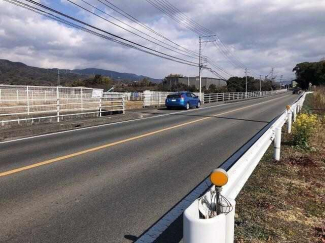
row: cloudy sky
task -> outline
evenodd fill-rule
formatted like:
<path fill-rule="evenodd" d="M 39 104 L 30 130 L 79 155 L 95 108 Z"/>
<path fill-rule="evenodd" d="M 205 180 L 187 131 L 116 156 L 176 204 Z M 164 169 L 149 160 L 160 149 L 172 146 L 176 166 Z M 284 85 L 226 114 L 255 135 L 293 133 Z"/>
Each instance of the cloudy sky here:
<path fill-rule="evenodd" d="M 210 60 L 232 75 L 244 75 L 243 68 L 238 68 L 242 64 L 249 69 L 250 74 L 256 76 L 269 74 L 273 67 L 278 78 L 283 74 L 283 80 L 289 80 L 293 78 L 292 69 L 296 63 L 307 61 L 318 61 L 325 57 L 325 0 L 319 0 L 186 0 L 182 1 L 167 0 L 181 12 L 171 11 L 171 5 L 168 10 L 173 16 L 181 21 L 176 22 L 149 3 L 153 1 L 167 4 L 165 0 L 71 0 L 94 12 L 102 18 L 96 16 L 79 8 L 66 0 L 37 0 L 40 2 L 108 32 L 112 33 L 166 54 L 197 63 L 198 59 L 195 55 L 185 56 L 181 48 L 185 48 L 198 53 L 198 35 L 187 28 L 184 14 L 189 18 L 217 35 L 218 40 L 222 42 L 222 48 L 218 48 L 212 41 L 202 44 L 202 52 Z M 177 63 L 157 57 L 138 51 L 67 26 L 22 8 L 0 0 L 0 59 L 7 59 L 22 62 L 32 66 L 51 68 L 57 67 L 67 69 L 93 67 L 145 75 L 155 78 L 162 78 L 170 73 L 180 73 L 184 75 L 198 75 L 198 68 Z M 155 31 L 159 36 L 126 18 L 99 2 L 111 2 Z M 170 50 L 149 42 L 106 21 L 111 21 L 135 33 L 162 45 L 168 44 Z M 176 46 L 160 36 L 167 38 L 183 47 Z M 92 4 L 103 12 L 97 11 L 84 2 Z M 203 76 L 214 76 L 210 72 L 204 71 Z M 225 77 L 230 77 L 226 74 L 221 73 Z"/>

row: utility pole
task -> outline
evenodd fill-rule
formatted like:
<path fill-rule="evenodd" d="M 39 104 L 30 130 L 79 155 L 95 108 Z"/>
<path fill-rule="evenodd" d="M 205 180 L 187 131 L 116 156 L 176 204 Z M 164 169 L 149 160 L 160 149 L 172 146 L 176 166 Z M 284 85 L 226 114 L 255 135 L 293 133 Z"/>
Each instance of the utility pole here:
<path fill-rule="evenodd" d="M 271 73 L 271 81 L 273 81 L 274 77 L 274 68 L 272 68 Z"/>
<path fill-rule="evenodd" d="M 245 96 L 247 98 L 248 87 L 248 83 L 247 76 L 248 70 L 246 67 L 245 69 L 246 83 Z"/>
<path fill-rule="evenodd" d="M 202 87 L 201 74 L 202 67 L 201 58 L 201 49 L 202 43 L 201 36 L 199 36 L 199 96 L 202 103 L 202 96 L 201 91 L 202 93 L 202 89 L 201 85 Z"/>
<path fill-rule="evenodd" d="M 261 95 L 261 87 L 262 75 L 260 75 L 260 97 Z"/>
<path fill-rule="evenodd" d="M 60 73 L 58 68 L 58 77 L 57 86 L 60 86 Z"/>
<path fill-rule="evenodd" d="M 201 73 L 204 66 L 202 62 L 202 43 L 202 38 L 207 38 L 217 36 L 215 35 L 211 35 L 207 36 L 199 36 L 199 94 L 201 102 L 202 102 L 202 80 Z M 205 43 L 210 42 L 214 42 L 214 39 L 213 41 L 211 40 L 205 40 L 207 41 L 203 41 Z"/>

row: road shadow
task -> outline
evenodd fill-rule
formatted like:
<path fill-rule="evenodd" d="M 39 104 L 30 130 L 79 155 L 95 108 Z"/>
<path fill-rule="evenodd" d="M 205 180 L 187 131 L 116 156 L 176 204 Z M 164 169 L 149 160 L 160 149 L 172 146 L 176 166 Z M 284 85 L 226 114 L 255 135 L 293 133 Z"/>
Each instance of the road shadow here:
<path fill-rule="evenodd" d="M 156 243 L 178 243 L 182 240 L 183 236 L 183 214 L 181 214 L 172 224 L 168 226 L 168 228 L 153 242 Z M 139 238 L 139 237 L 132 235 L 124 235 L 124 238 L 128 240 L 133 243 L 137 241 Z"/>
<path fill-rule="evenodd" d="M 132 242 L 137 242 L 135 241 L 139 238 L 137 236 L 131 235 L 124 235 L 124 238 Z"/>
<path fill-rule="evenodd" d="M 215 115 L 211 116 L 205 115 L 200 115 L 184 113 L 175 113 L 171 114 L 168 115 L 172 116 L 176 116 L 193 117 L 208 117 L 218 119 L 236 120 L 239 121 L 253 122 L 264 123 L 269 123 L 269 121 L 258 120 L 246 119 L 241 118 L 227 117 Z M 159 115 L 163 114 L 167 114 L 169 113 L 153 112 L 141 112 L 142 114 Z M 167 110 L 166 108 L 162 109 L 160 110 Z"/>
<path fill-rule="evenodd" d="M 264 123 L 268 124 L 269 122 L 270 121 L 254 120 L 250 119 L 236 118 L 232 117 L 216 116 L 207 116 L 201 115 L 185 114 L 174 114 L 172 115 L 177 115 L 193 117 L 208 117 L 216 119 L 220 119 L 233 120 L 242 121 L 251 122 Z"/>
<path fill-rule="evenodd" d="M 154 242 L 155 243 L 179 243 L 183 238 L 183 213 L 164 231 Z"/>

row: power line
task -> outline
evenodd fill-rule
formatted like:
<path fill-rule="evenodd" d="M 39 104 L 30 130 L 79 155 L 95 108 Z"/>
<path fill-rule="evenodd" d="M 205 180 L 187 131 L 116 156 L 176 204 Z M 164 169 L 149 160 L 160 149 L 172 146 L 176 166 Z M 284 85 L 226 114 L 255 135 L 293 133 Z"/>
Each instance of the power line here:
<path fill-rule="evenodd" d="M 200 36 L 202 35 L 206 35 L 208 33 L 202 32 L 196 28 L 191 25 L 191 23 L 185 23 L 181 21 L 178 17 L 173 17 L 175 16 L 171 13 L 158 3 L 154 1 L 149 0 L 145 0 L 149 3 L 162 12 L 171 18 L 175 21 L 179 23 L 180 25 L 184 25 L 187 29 L 189 29 Z"/>
<path fill-rule="evenodd" d="M 210 30 L 200 25 L 196 22 L 192 20 L 184 14 L 181 11 L 166 0 L 145 0 L 159 10 L 164 13 L 178 23 L 185 26 L 192 31 L 200 36 L 203 35 L 210 35 L 214 33 Z M 231 63 L 234 67 L 239 68 L 246 68 L 245 65 L 240 62 L 237 58 L 233 56 L 229 50 L 223 43 L 217 35 L 215 44 L 217 47 L 221 52 Z M 181 15 L 182 17 L 177 16 L 177 14 Z M 184 22 L 185 19 L 185 24 Z"/>
<path fill-rule="evenodd" d="M 70 26 L 105 39 L 109 40 L 114 42 L 137 50 L 159 57 L 176 62 L 187 65 L 194 66 L 199 66 L 195 63 L 169 55 L 147 47 L 129 40 L 113 34 L 104 30 L 94 26 L 75 18 L 56 10 L 31 0 L 24 0 L 30 3 L 47 10 L 47 11 L 38 8 L 22 2 L 17 0 L 4 0 L 8 2 L 27 9 L 47 17 Z M 224 78 L 224 77 L 217 72 L 211 69 L 215 74 L 220 75 L 219 77 Z M 218 69 L 225 72 L 225 71 L 215 65 L 214 66 Z M 78 24 L 72 22 L 67 20 L 67 19 L 71 20 L 78 23 Z M 65 19 L 63 19 L 57 15 L 63 16 Z M 97 31 L 104 33 L 105 34 L 98 33 Z M 72 3 L 74 2 L 67 0 Z M 82 25 L 87 27 L 80 26 Z"/>
<path fill-rule="evenodd" d="M 131 21 L 137 24 L 148 31 L 171 43 L 186 51 L 190 52 L 195 55 L 198 56 L 198 53 L 197 53 L 182 46 L 171 40 L 143 23 L 133 16 L 129 14 L 117 6 L 107 0 L 96 0 L 101 3 L 105 6 Z"/>
<path fill-rule="evenodd" d="M 189 29 L 196 33 L 200 36 L 205 35 L 211 35 L 212 31 L 208 30 L 202 31 L 192 24 L 191 22 L 194 22 L 185 15 L 183 13 L 182 15 L 186 16 L 186 24 L 181 21 L 185 19 L 180 19 L 178 16 L 174 17 L 175 14 L 180 13 L 180 10 L 175 7 L 173 8 L 177 10 L 177 12 L 173 11 L 171 13 L 169 12 L 170 8 L 166 10 L 167 9 L 162 9 L 166 6 L 163 4 L 158 0 L 145 0 L 164 13 L 166 14 L 177 22 L 182 25 L 186 25 Z M 245 66 L 235 59 L 233 61 L 229 55 L 229 53 L 231 53 L 227 48 L 220 40 L 216 35 L 216 42 L 214 43 L 221 52 L 231 63 L 234 67 L 238 68 L 245 68 Z M 169 2 L 167 1 L 163 0 L 165 2 Z M 168 4 L 172 6 L 170 3 Z"/>
<path fill-rule="evenodd" d="M 103 11 L 99 9 L 94 6 L 83 0 L 80 0 L 83 2 L 97 10 L 111 17 L 112 17 L 120 22 L 125 24 L 125 23 L 119 20 Z M 94 14 L 94 13 L 73 2 L 70 0 L 68 0 L 68 1 L 77 6 L 80 7 L 86 11 L 91 13 Z M 228 75 L 231 76 L 230 74 L 229 74 L 219 67 L 218 67 L 215 65 L 214 67 L 222 71 Z M 127 25 L 134 29 L 139 31 L 138 29 L 135 28 L 129 25 Z M 102 17 L 97 15 L 96 13 L 95 16 L 102 18 Z M 121 28 L 125 30 L 125 28 L 121 27 Z M 140 31 L 141 33 L 147 34 L 145 33 Z M 225 78 L 223 77 L 221 76 L 221 78 Z M 116 5 L 111 4 L 114 6 Z M 112 23 L 115 25 L 117 24 Z M 110 23 L 112 22 L 110 21 L 109 21 Z M 102 3 L 100 0 L 99 1 Z M 138 36 L 137 33 L 136 35 Z M 107 20 L 106 18 L 105 20 Z M 120 27 L 119 25 L 118 27 Z M 132 31 L 131 33 L 133 33 Z"/>
<path fill-rule="evenodd" d="M 186 21 L 191 21 L 193 24 L 199 28 L 204 29 L 202 30 L 206 31 L 207 34 L 212 34 L 211 31 L 206 28 L 202 26 L 198 23 L 195 21 L 190 19 L 178 9 L 167 1 L 166 0 L 162 0 L 162 3 L 163 1 L 166 5 L 171 6 L 169 7 L 175 10 L 173 11 L 175 11 L 181 15 L 186 19 L 188 20 Z"/>
<path fill-rule="evenodd" d="M 31 0 L 24 0 L 37 6 L 45 9 L 51 11 L 49 12 L 43 10 L 21 2 L 17 0 L 4 0 L 10 3 L 17 3 L 19 7 L 24 7 L 37 13 L 73 27 L 77 28 L 105 39 L 115 42 L 122 45 L 136 49 L 140 51 L 176 62 L 184 64 L 191 66 L 198 66 L 197 63 L 191 62 L 187 60 L 175 57 L 159 51 L 153 49 L 134 42 L 121 37 L 101 29 L 86 23 L 80 20 L 58 11 L 44 5 Z M 56 15 L 49 13 L 51 12 L 63 16 L 63 17 L 88 27 L 88 28 L 81 26 L 74 23 L 61 18 Z M 88 29 L 89 28 L 94 29 L 95 31 Z M 103 34 L 96 32 L 97 31 L 102 32 Z"/>
<path fill-rule="evenodd" d="M 210 68 L 206 69 L 208 70 L 213 74 L 219 78 L 225 80 L 227 79 L 214 70 Z"/>
<path fill-rule="evenodd" d="M 84 0 L 79 0 L 81 1 L 95 9 L 104 14 L 125 25 L 139 32 L 140 33 L 145 35 L 168 46 L 172 48 L 175 48 L 175 45 L 178 50 L 191 55 L 198 56 L 196 53 L 190 50 L 189 50 L 182 46 L 168 39 L 169 41 L 170 42 L 174 44 L 174 45 L 169 44 L 154 37 L 132 26 L 123 21 L 122 21 L 115 17 L 89 3 Z M 105 4 L 100 1 L 102 0 L 97 0 L 103 4 Z"/>
<path fill-rule="evenodd" d="M 175 50 L 175 47 L 173 47 L 174 49 L 169 48 L 171 47 L 167 47 L 154 41 L 149 40 L 149 39 L 138 34 L 123 27 L 101 16 L 89 10 L 74 2 L 70 0 L 67 0 L 67 1 L 80 8 L 87 12 L 88 12 L 101 19 L 109 23 L 122 29 L 139 37 L 151 43 L 155 44 L 168 50 L 191 58 L 196 58 L 195 56 L 186 54 Z M 105 14 L 107 13 L 103 11 L 90 4 L 83 0 L 80 0 L 83 2 L 89 5 L 95 9 Z M 128 25 L 128 26 L 133 28 L 132 26 Z M 143 32 L 141 32 L 144 34 L 147 34 Z M 154 37 L 148 36 L 152 38 Z M 140 30 L 135 29 L 138 31 Z M 156 39 L 156 40 L 160 41 L 157 39 Z"/>
<path fill-rule="evenodd" d="M 186 20 L 186 24 L 198 32 L 202 33 L 199 35 L 210 35 L 211 33 L 204 31 L 200 30 L 203 28 L 201 26 L 197 27 L 195 22 L 190 19 L 184 14 L 182 13 L 176 8 L 167 1 L 153 0 L 151 0 L 166 10 L 170 13 L 171 13 L 172 17 L 174 17 L 182 22 Z"/>
<path fill-rule="evenodd" d="M 217 65 L 209 59 L 207 62 L 213 67 L 217 69 L 230 77 L 233 76 L 232 74 L 228 73 L 228 72 Z"/>

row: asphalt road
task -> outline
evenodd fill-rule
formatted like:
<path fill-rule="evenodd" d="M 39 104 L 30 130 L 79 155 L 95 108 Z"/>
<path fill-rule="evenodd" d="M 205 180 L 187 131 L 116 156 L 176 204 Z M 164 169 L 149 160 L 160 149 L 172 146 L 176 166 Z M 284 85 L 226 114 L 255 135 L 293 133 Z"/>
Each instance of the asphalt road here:
<path fill-rule="evenodd" d="M 213 170 L 269 122 L 283 111 L 286 105 L 291 103 L 298 97 L 289 93 L 266 98 L 228 104 L 216 104 L 210 107 L 187 111 L 158 111 L 164 115 L 142 120 L 80 130 L 0 144 L 0 242 L 107 242 L 132 242 L 153 224 L 198 184 Z"/>

